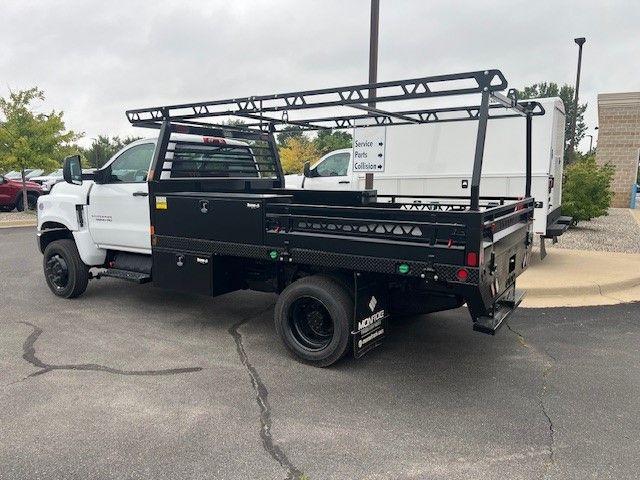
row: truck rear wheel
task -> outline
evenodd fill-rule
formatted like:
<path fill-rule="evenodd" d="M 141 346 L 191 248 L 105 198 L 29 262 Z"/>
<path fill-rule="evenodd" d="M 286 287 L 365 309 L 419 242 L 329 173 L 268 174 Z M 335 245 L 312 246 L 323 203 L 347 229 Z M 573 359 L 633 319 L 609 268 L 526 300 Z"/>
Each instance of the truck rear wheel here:
<path fill-rule="evenodd" d="M 338 361 L 347 351 L 349 346 L 351 321 L 353 314 L 353 301 L 347 289 L 334 279 L 323 275 L 316 275 L 300 279 L 288 286 L 279 296 L 274 312 L 276 328 L 286 347 L 300 359 L 315 366 L 326 367 Z"/>
<path fill-rule="evenodd" d="M 82 262 L 76 246 L 73 240 L 67 239 L 62 239 L 51 242 L 44 251 L 43 264 L 46 282 L 52 292 L 59 297 L 68 298 L 74 298 L 79 296 L 86 290 L 89 278 L 89 268 Z"/>

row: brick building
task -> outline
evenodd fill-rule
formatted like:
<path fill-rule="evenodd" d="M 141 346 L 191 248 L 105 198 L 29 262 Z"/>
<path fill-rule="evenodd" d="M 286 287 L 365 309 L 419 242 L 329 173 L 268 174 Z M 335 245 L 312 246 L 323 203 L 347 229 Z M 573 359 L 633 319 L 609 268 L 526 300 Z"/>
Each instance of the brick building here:
<path fill-rule="evenodd" d="M 607 93 L 598 95 L 598 114 L 599 130 L 596 159 L 599 164 L 612 163 L 616 169 L 612 187 L 614 192 L 613 207 L 629 207 L 631 189 L 636 180 L 640 155 L 640 92 L 628 92 L 626 93 Z"/>

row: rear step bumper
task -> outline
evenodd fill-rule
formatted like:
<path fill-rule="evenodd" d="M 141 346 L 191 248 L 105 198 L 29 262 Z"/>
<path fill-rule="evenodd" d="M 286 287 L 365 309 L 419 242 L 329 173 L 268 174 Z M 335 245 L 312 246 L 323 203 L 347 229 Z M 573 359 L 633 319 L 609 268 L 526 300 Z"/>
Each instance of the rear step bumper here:
<path fill-rule="evenodd" d="M 474 321 L 473 330 L 479 332 L 494 335 L 504 322 L 518 306 L 521 302 L 525 294 L 523 290 L 516 290 L 514 285 L 502 295 L 494 304 L 493 315 L 489 316 L 480 317 Z"/>
<path fill-rule="evenodd" d="M 566 232 L 569 228 L 572 221 L 572 217 L 560 217 L 552 224 L 547 226 L 546 233 L 543 238 L 552 238 L 560 236 Z"/>
<path fill-rule="evenodd" d="M 109 268 L 99 272 L 92 277 L 98 279 L 102 277 L 110 277 L 128 281 L 139 284 L 147 283 L 151 281 L 151 275 L 147 273 L 136 272 L 132 271 L 117 269 L 113 268 Z"/>

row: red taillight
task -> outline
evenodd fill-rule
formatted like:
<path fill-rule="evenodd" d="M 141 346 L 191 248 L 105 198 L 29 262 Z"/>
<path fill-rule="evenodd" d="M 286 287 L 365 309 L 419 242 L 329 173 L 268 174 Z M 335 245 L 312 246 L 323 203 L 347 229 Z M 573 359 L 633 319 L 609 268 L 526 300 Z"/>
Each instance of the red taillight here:
<path fill-rule="evenodd" d="M 468 252 L 467 255 L 467 266 L 473 267 L 477 267 L 478 265 L 478 254 L 475 252 Z"/>
<path fill-rule="evenodd" d="M 469 274 L 467 270 L 463 268 L 459 268 L 461 269 L 457 270 L 456 275 L 457 279 L 461 282 L 465 282 L 468 278 Z"/>
<path fill-rule="evenodd" d="M 227 143 L 224 139 L 213 137 L 203 137 L 203 141 L 205 144 L 224 145 Z"/>

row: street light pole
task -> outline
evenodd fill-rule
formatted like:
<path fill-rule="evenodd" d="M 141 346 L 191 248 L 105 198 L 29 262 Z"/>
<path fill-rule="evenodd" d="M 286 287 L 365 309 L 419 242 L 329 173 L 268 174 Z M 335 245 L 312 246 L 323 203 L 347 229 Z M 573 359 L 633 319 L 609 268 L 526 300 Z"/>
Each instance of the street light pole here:
<path fill-rule="evenodd" d="M 371 0 L 370 34 L 369 67 L 369 84 L 376 83 L 377 81 L 378 53 L 379 19 L 379 0 Z M 369 90 L 369 99 L 368 106 L 374 108 L 376 104 L 376 97 L 377 93 L 375 88 Z M 365 189 L 373 189 L 373 173 L 365 173 Z"/>
<path fill-rule="evenodd" d="M 593 135 L 588 134 L 584 135 L 590 138 L 589 150 L 589 154 L 592 150 L 593 140 Z"/>
<path fill-rule="evenodd" d="M 583 45 L 586 41 L 585 37 L 574 38 L 574 42 L 579 46 L 576 83 L 575 87 L 574 110 L 574 114 L 572 119 L 571 130 L 571 134 L 569 148 L 569 154 L 568 159 L 572 160 L 574 155 L 575 143 L 576 123 L 578 112 L 578 107 L 579 91 L 581 68 L 582 51 Z"/>

